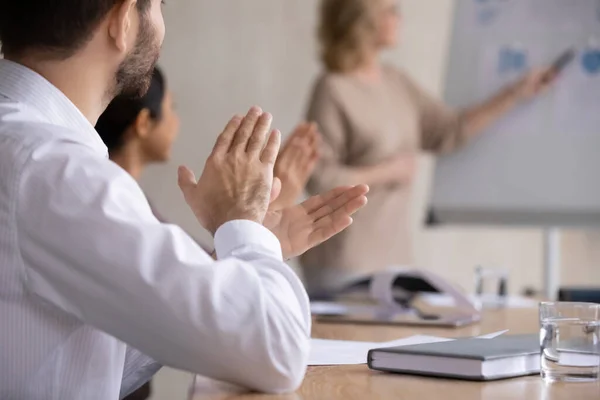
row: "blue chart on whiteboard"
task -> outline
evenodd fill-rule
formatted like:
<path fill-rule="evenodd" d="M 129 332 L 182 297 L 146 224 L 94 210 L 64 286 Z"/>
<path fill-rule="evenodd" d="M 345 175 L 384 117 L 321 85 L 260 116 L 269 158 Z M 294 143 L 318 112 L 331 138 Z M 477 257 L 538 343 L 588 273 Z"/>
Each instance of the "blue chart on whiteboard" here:
<path fill-rule="evenodd" d="M 597 110 L 600 104 L 600 0 L 458 0 L 470 2 L 468 20 L 459 21 L 466 27 L 462 31 L 466 41 L 477 41 L 476 45 L 469 46 L 469 51 L 464 50 L 464 56 L 473 58 L 473 65 L 477 65 L 476 87 L 471 88 L 470 102 L 476 102 L 485 99 L 506 85 L 518 79 L 531 69 L 548 66 L 569 48 L 574 48 L 578 54 L 562 73 L 560 78 L 547 94 L 518 109 L 493 129 L 507 132 L 545 132 L 549 130 L 579 134 L 600 134 L 600 114 Z M 475 47 L 477 54 L 469 54 Z"/>

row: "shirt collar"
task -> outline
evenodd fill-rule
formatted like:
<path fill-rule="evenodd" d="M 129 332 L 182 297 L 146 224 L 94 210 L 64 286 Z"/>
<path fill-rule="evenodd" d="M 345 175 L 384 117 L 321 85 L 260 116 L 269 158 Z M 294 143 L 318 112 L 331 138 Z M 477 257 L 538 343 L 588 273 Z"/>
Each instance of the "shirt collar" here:
<path fill-rule="evenodd" d="M 43 77 L 34 71 L 20 64 L 7 60 L 0 60 L 0 93 L 10 99 L 35 108 L 49 123 L 66 128 L 70 131 L 73 140 L 92 147 L 96 151 L 101 152 L 103 156 L 107 156 L 108 152 L 106 146 L 92 125 L 80 111 L 69 99 L 65 94 Z"/>

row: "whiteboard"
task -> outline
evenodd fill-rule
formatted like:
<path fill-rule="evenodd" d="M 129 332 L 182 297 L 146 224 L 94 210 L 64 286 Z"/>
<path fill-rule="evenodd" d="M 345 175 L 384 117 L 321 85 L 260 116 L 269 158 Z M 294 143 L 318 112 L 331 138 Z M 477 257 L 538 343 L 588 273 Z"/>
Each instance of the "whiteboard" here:
<path fill-rule="evenodd" d="M 549 65 L 569 47 L 576 46 L 578 53 L 576 59 L 564 72 L 560 80 L 547 94 L 516 109 L 464 148 L 438 160 L 433 185 L 432 206 L 436 216 L 442 223 L 461 224 L 498 224 L 544 226 L 600 226 L 600 0 L 457 0 L 446 83 L 446 100 L 453 106 L 462 108 L 484 100 L 504 85 L 515 80 L 531 67 Z"/>

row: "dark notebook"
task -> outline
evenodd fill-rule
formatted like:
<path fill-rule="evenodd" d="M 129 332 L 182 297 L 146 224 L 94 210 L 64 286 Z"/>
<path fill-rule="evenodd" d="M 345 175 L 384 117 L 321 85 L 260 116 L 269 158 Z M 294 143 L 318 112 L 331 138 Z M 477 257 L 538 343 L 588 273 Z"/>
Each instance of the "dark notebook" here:
<path fill-rule="evenodd" d="M 492 339 L 484 339 L 468 338 L 445 342 L 371 350 L 368 355 L 368 364 L 371 369 L 381 371 L 483 381 L 509 378 L 540 373 L 540 348 L 539 335 L 507 335 Z"/>

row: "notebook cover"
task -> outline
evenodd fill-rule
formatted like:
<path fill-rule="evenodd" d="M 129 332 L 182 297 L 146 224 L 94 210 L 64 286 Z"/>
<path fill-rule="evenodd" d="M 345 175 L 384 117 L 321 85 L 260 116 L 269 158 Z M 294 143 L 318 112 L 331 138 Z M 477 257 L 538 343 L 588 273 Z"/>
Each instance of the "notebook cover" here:
<path fill-rule="evenodd" d="M 474 338 L 460 339 L 454 341 L 379 349 L 371 350 L 368 355 L 368 365 L 370 369 L 384 370 L 372 367 L 375 353 L 386 353 L 428 356 L 447 358 L 456 358 L 476 360 L 481 362 L 498 359 L 539 354 L 540 350 L 539 335 L 507 335 L 492 339 L 478 339 Z M 478 380 L 494 380 L 514 377 L 513 375 L 488 377 L 471 377 L 458 374 L 452 375 L 431 373 L 427 371 L 403 370 L 395 370 L 385 369 L 386 372 L 398 372 L 416 375 L 445 377 L 461 379 Z"/>
<path fill-rule="evenodd" d="M 540 351 L 539 335 L 507 335 L 492 339 L 482 339 L 470 338 L 444 342 L 379 349 L 371 350 L 373 352 L 403 354 L 420 355 L 449 358 L 457 358 L 472 359 L 482 361 L 519 356 L 524 356 L 541 352 Z"/>

